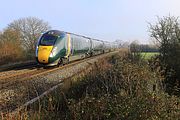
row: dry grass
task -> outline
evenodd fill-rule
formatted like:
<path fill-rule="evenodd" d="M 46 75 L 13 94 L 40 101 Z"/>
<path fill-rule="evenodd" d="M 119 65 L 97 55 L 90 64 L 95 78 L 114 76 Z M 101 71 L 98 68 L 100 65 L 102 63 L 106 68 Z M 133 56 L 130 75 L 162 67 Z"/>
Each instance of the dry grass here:
<path fill-rule="evenodd" d="M 62 88 L 55 91 L 50 95 L 45 98 L 39 102 L 30 107 L 34 109 L 28 110 L 27 115 L 29 119 L 47 119 L 51 120 L 58 119 L 76 120 L 83 119 L 81 120 L 104 119 L 122 119 L 129 120 L 133 119 L 141 120 L 148 119 L 152 120 L 157 119 L 179 119 L 180 115 L 180 100 L 178 97 L 172 96 L 167 95 L 163 90 L 161 83 L 162 78 L 157 71 L 152 71 L 149 66 L 143 63 L 135 62 L 129 59 L 128 55 L 115 55 L 108 59 L 100 61 L 94 65 L 92 71 L 88 74 L 84 76 L 78 77 L 76 79 L 77 82 L 69 89 L 62 93 Z"/>

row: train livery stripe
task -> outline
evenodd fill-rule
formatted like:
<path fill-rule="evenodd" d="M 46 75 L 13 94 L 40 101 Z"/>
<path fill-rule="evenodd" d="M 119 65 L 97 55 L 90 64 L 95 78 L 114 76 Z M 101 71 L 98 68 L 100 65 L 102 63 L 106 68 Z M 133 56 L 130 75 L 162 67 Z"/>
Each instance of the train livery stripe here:
<path fill-rule="evenodd" d="M 41 63 L 48 63 L 48 60 L 53 47 L 54 46 L 39 46 L 38 51 L 38 61 Z"/>
<path fill-rule="evenodd" d="M 70 56 L 71 52 L 71 38 L 70 34 L 67 34 L 68 37 L 67 42 L 67 57 Z"/>

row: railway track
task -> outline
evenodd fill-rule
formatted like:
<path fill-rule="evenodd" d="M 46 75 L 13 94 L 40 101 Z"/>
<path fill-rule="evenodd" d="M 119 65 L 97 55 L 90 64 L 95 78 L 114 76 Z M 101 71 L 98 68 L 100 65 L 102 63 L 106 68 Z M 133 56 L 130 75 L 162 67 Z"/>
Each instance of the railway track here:
<path fill-rule="evenodd" d="M 6 79 L 7 81 L 3 83 L 3 85 L 0 90 L 0 104 L 3 103 L 5 104 L 1 107 L 0 105 L 0 111 L 15 110 L 19 106 L 23 107 L 24 106 L 26 106 L 34 102 L 40 98 L 47 94 L 51 91 L 55 89 L 61 85 L 63 81 L 72 77 L 77 74 L 80 74 L 89 68 L 90 65 L 92 65 L 94 59 L 99 59 L 106 56 L 110 55 L 112 53 L 108 53 L 102 55 L 90 57 L 90 58 L 79 60 L 74 61 L 69 64 L 57 68 L 47 69 L 39 69 L 39 74 L 38 71 L 37 73 L 38 69 L 35 73 L 28 76 L 25 75 L 27 74 L 21 75 L 17 75 L 20 77 L 13 77 L 16 79 Z M 9 90 L 15 92 L 15 95 L 11 96 L 11 93 L 9 97 L 7 94 L 8 100 L 3 100 L 3 96 L 6 91 L 8 91 Z M 77 66 L 81 66 L 85 63 L 86 63 L 85 67 L 78 68 Z M 65 76 L 67 77 L 63 77 L 61 76 L 69 72 L 70 73 L 72 74 L 66 75 Z M 60 76 L 62 77 L 56 77 L 52 79 L 53 76 Z M 48 81 L 43 81 L 42 79 L 46 79 Z M 71 71 L 74 71 L 74 73 L 71 73 Z M 73 68 L 75 70 L 70 70 Z M 25 103 L 23 106 L 22 103 Z M 26 85 L 26 86 L 23 85 L 27 84 Z M 29 86 L 28 87 L 28 88 L 25 87 Z M 33 91 L 36 90 L 36 92 Z M 2 96 L 2 100 L 1 98 Z"/>
<path fill-rule="evenodd" d="M 25 62 L 17 63 L 6 65 L 4 65 L 0 66 L 0 74 L 1 72 L 0 77 L 4 76 L 3 73 L 10 72 L 16 72 L 16 70 L 26 69 L 30 69 L 36 66 L 38 64 L 34 61 L 29 61 Z"/>
<path fill-rule="evenodd" d="M 46 96 L 51 93 L 51 92 L 55 90 L 59 87 L 62 87 L 63 86 L 63 82 L 66 80 L 73 78 L 74 76 L 81 75 L 83 73 L 87 73 L 87 71 L 89 71 L 91 65 L 88 65 L 88 69 L 83 69 L 76 74 L 73 75 L 65 79 L 61 79 L 63 80 L 57 84 L 53 86 L 49 89 L 45 91 L 41 94 L 38 96 L 34 98 L 29 101 L 28 101 L 24 104 L 19 107 L 11 112 L 11 113 L 9 114 L 14 115 L 18 114 L 18 112 L 26 108 L 30 105 L 34 103 L 40 99 L 41 99 L 45 96 Z"/>
<path fill-rule="evenodd" d="M 32 69 L 28 70 L 27 69 L 23 69 L 19 71 L 18 69 L 18 71 L 12 70 L 14 71 L 9 71 L 1 73 L 2 75 L 0 77 L 0 81 L 6 80 L 9 79 L 13 79 L 11 78 L 15 79 L 13 78 L 20 76 L 24 74 L 29 73 L 36 71 L 38 70 L 35 68 Z"/>
<path fill-rule="evenodd" d="M 92 56 L 94 57 L 91 57 L 83 59 L 79 59 L 72 61 L 69 62 L 69 64 L 65 64 L 64 66 L 57 67 L 44 69 L 40 68 L 37 68 L 37 67 L 31 70 L 29 70 L 25 72 L 18 73 L 12 74 L 5 76 L 0 77 L 0 83 L 1 85 L 0 90 L 6 88 L 15 84 L 17 84 L 24 81 L 30 80 L 35 77 L 44 75 L 45 74 L 49 74 L 61 69 L 62 69 L 72 66 L 76 64 L 78 64 L 87 60 L 92 59 L 97 56 Z"/>

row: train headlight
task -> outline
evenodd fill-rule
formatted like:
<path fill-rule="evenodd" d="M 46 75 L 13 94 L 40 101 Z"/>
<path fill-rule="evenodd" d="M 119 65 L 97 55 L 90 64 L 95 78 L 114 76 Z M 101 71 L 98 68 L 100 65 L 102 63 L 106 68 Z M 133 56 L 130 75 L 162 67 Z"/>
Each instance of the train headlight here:
<path fill-rule="evenodd" d="M 51 52 L 50 55 L 50 57 L 54 57 L 56 55 L 57 51 L 57 47 L 54 47 Z"/>

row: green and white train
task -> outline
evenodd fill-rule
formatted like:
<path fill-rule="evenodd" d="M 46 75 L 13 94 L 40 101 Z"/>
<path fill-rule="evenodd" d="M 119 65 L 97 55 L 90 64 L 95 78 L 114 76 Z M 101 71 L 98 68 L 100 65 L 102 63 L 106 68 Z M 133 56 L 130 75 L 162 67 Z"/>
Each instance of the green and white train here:
<path fill-rule="evenodd" d="M 41 36 L 38 41 L 36 49 L 36 59 L 38 63 L 47 66 L 51 66 L 63 64 L 72 60 L 77 59 L 84 57 L 102 53 L 109 51 L 110 51 L 115 48 L 116 48 L 117 45 L 112 43 L 83 36 L 61 31 L 55 30 L 50 30 L 41 35 Z"/>

